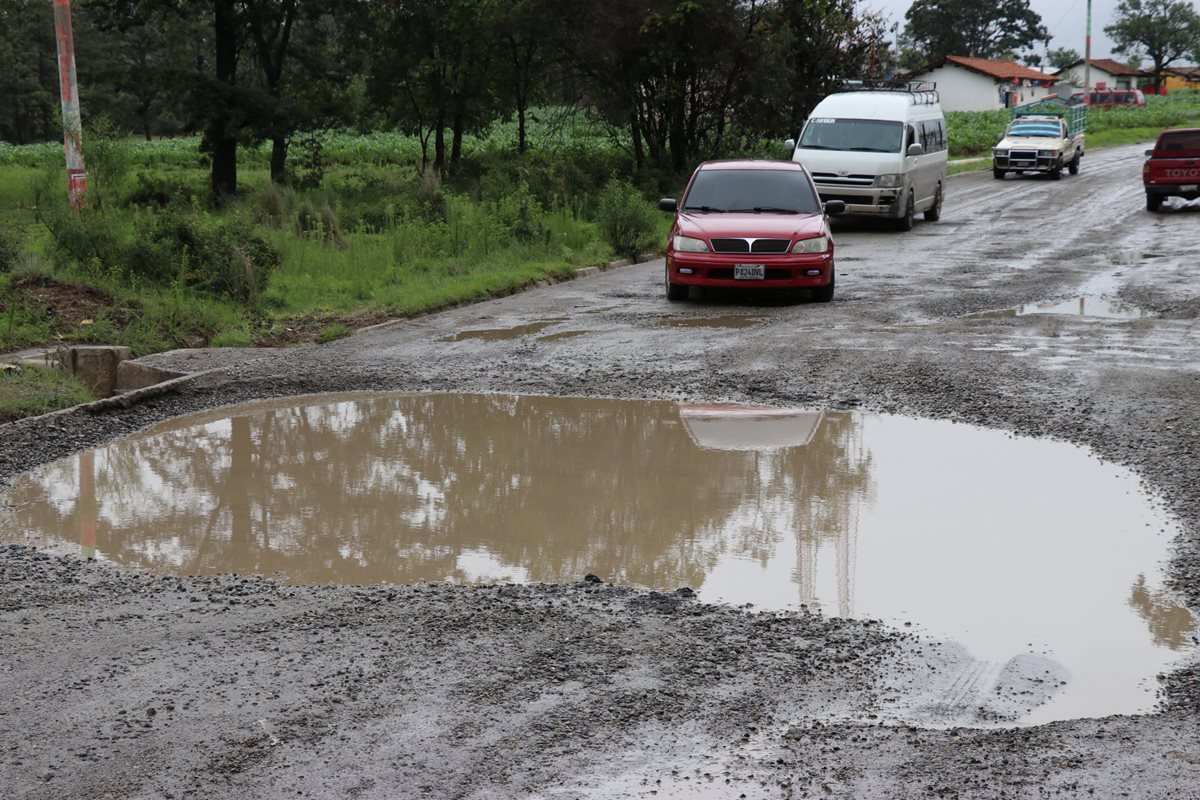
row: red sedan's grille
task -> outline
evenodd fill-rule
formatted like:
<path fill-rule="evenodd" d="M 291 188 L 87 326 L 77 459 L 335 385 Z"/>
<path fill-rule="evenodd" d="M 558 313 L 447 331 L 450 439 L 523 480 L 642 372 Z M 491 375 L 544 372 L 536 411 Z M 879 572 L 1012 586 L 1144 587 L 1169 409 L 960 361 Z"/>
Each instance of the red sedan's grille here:
<path fill-rule="evenodd" d="M 757 239 L 735 238 L 713 238 L 710 243 L 714 253 L 729 254 L 759 254 L 763 255 L 776 254 L 785 254 L 792 242 L 788 239 Z"/>

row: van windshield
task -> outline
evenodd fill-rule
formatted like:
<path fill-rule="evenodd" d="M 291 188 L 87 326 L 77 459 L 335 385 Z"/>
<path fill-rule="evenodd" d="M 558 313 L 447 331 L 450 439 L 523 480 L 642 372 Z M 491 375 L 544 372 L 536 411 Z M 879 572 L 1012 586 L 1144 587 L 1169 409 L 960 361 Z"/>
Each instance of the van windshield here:
<path fill-rule="evenodd" d="M 903 141 L 904 125 L 898 121 L 858 119 L 840 119 L 815 117 L 808 120 L 797 148 L 807 149 L 891 153 L 901 153 Z"/>

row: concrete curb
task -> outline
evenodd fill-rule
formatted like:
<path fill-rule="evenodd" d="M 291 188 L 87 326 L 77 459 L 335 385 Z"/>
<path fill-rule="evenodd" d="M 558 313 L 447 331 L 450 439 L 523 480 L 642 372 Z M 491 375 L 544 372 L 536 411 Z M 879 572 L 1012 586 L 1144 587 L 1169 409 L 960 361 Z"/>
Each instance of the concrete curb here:
<path fill-rule="evenodd" d="M 35 416 L 21 418 L 0 426 L 0 430 L 7 425 L 41 424 L 53 419 L 78 413 L 99 414 L 109 410 L 129 408 L 138 403 L 156 397 L 176 392 L 186 387 L 187 384 L 197 382 L 205 377 L 232 368 L 228 366 L 224 366 L 187 375 L 135 390 Z"/>

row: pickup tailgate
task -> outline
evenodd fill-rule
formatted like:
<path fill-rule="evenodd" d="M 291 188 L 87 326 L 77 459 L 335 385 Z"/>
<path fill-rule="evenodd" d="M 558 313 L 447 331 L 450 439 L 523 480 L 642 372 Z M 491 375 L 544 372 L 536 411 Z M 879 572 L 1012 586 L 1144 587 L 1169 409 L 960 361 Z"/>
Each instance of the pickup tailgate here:
<path fill-rule="evenodd" d="M 1146 163 L 1144 174 L 1144 182 L 1148 185 L 1166 187 L 1171 187 L 1194 184 L 1200 184 L 1200 153 L 1194 157 L 1186 158 L 1165 158 L 1151 157 Z"/>
<path fill-rule="evenodd" d="M 1161 190 L 1178 190 L 1182 192 L 1195 192 L 1200 190 L 1200 129 L 1182 129 L 1165 132 L 1160 136 L 1143 167 L 1143 180 L 1146 187 Z"/>

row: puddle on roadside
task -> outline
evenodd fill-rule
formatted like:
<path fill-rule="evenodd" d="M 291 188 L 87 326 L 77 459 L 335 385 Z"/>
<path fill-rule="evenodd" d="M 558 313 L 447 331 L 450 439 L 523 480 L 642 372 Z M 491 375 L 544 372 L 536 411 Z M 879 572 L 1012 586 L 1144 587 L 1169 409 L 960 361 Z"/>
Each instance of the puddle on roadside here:
<path fill-rule="evenodd" d="M 1160 567 L 1178 525 L 1143 493 L 1131 471 L 1099 461 L 1082 448 L 951 423 L 869 414 L 552 397 L 389 393 L 316 396 L 264 402 L 185 417 L 19 476 L 3 498 L 4 539 L 171 574 L 256 573 L 295 583 L 575 582 L 592 572 L 611 582 L 665 590 L 692 586 L 701 600 L 774 609 L 817 609 L 826 615 L 879 619 L 958 643 L 968 651 L 977 675 L 1001 675 L 1015 664 L 1036 663 L 1067 682 L 1019 723 L 1148 711 L 1155 705 L 1155 676 L 1193 650 L 1194 620 L 1163 587 Z"/>
<path fill-rule="evenodd" d="M 701 327 L 735 329 L 747 328 L 762 322 L 764 318 L 760 316 L 728 315 L 713 317 L 686 317 L 668 318 L 657 321 L 656 325 L 666 327 Z"/>
<path fill-rule="evenodd" d="M 444 337 L 439 341 L 454 342 L 470 339 L 476 339 L 488 341 L 507 340 L 537 333 L 555 324 L 565 321 L 563 317 L 506 328 L 480 329 L 461 331 L 448 337 Z"/>
<path fill-rule="evenodd" d="M 1028 304 L 1006 309 L 981 312 L 966 315 L 964 319 L 995 319 L 1031 315 L 1049 315 L 1072 316 L 1099 319 L 1133 320 L 1154 317 L 1154 313 L 1132 304 L 1100 296 L 1083 295 L 1065 300 L 1054 300 Z"/>

